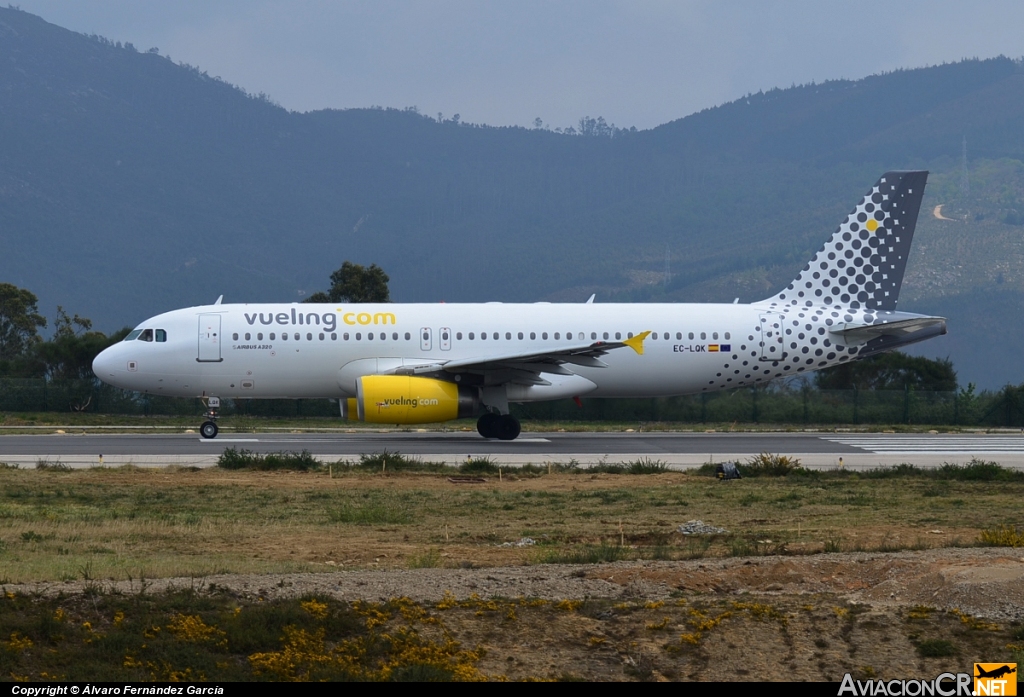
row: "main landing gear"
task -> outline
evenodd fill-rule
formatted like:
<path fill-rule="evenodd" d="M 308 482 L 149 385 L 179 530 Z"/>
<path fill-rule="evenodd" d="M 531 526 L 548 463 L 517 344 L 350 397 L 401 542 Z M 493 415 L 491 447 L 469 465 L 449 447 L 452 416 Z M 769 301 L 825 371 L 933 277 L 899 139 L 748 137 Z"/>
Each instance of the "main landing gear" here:
<path fill-rule="evenodd" d="M 481 436 L 485 438 L 494 438 L 502 440 L 514 440 L 520 435 L 521 429 L 520 424 L 516 418 L 509 414 L 504 415 L 488 412 L 481 416 L 478 420 L 477 425 L 477 429 Z"/>
<path fill-rule="evenodd" d="M 200 427 L 200 435 L 205 439 L 213 439 L 218 435 L 219 429 L 216 424 L 217 414 L 220 404 L 219 398 L 215 397 L 210 397 L 207 401 L 207 410 L 203 416 L 207 419 Z"/>

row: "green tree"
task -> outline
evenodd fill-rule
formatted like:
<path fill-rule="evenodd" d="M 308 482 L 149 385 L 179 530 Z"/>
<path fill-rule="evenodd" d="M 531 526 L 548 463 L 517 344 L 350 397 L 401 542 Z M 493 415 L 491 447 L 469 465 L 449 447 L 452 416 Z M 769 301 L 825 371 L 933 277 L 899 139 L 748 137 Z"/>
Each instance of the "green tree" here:
<path fill-rule="evenodd" d="M 108 337 L 104 333 L 92 330 L 92 322 L 75 314 L 72 318 L 62 307 L 58 305 L 53 337 L 48 341 L 37 343 L 33 352 L 33 372 L 55 380 L 74 379 L 90 379 L 94 377 L 92 370 L 92 361 L 104 349 L 122 339 L 131 329 L 126 328 Z"/>
<path fill-rule="evenodd" d="M 312 294 L 303 302 L 312 303 L 340 302 L 357 303 L 384 303 L 391 302 L 388 286 L 389 276 L 375 263 L 367 267 L 345 261 L 340 269 L 331 274 L 331 289 L 326 293 L 319 291 Z"/>
<path fill-rule="evenodd" d="M 823 370 L 815 373 L 815 384 L 820 389 L 902 390 L 908 387 L 915 390 L 932 391 L 955 391 L 957 387 L 957 376 L 950 359 L 930 359 L 912 356 L 896 351 L 891 351 Z"/>
<path fill-rule="evenodd" d="M 46 319 L 38 313 L 37 297 L 31 292 L 7 283 L 0 283 L 0 361 L 11 361 L 22 357 L 33 343 L 39 341 L 38 330 L 47 324 Z"/>

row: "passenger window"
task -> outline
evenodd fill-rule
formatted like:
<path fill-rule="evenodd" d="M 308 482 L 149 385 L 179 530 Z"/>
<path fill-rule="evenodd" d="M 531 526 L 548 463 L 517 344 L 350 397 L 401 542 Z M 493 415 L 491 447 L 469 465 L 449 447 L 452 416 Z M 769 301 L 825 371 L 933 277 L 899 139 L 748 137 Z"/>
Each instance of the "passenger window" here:
<path fill-rule="evenodd" d="M 536 334 L 535 332 L 531 332 L 530 335 L 530 339 L 532 340 L 536 340 Z"/>
<path fill-rule="evenodd" d="M 141 341 L 152 342 L 153 340 L 153 329 L 145 329 L 137 339 Z"/>
<path fill-rule="evenodd" d="M 374 338 L 374 336 L 373 332 L 368 332 L 367 336 L 367 340 L 371 340 L 371 342 Z M 358 339 L 358 334 L 357 337 Z"/>
<path fill-rule="evenodd" d="M 712 335 L 713 340 L 718 340 L 718 333 L 716 332 L 715 331 Z"/>
<path fill-rule="evenodd" d="M 272 332 L 269 335 L 269 339 L 273 341 L 276 337 L 276 334 Z"/>
<path fill-rule="evenodd" d="M 725 332 L 724 336 L 725 340 L 730 340 L 731 338 L 730 334 L 729 332 Z"/>
<path fill-rule="evenodd" d="M 260 332 L 261 333 L 257 333 L 257 339 L 258 341 L 262 341 L 264 337 L 263 338 L 263 334 Z"/>
<path fill-rule="evenodd" d="M 615 339 L 617 340 L 621 340 L 621 334 L 620 332 L 616 332 L 615 335 Z"/>
<path fill-rule="evenodd" d="M 281 336 L 282 340 L 287 341 L 288 339 L 288 334 L 285 332 L 283 332 Z"/>
<path fill-rule="evenodd" d="M 677 332 L 676 334 L 676 338 L 677 340 L 681 340 L 682 338 L 682 334 L 681 332 Z"/>
<path fill-rule="evenodd" d="M 688 338 L 689 340 L 693 340 L 694 338 L 694 334 L 693 332 L 689 332 L 688 334 Z"/>
<path fill-rule="evenodd" d="M 358 331 L 355 335 L 355 340 L 357 341 L 361 340 L 361 333 L 358 333 Z"/>
<path fill-rule="evenodd" d="M 499 338 L 499 334 L 498 332 L 494 332 L 493 334 L 493 338 L 494 340 L 498 340 Z"/>
<path fill-rule="evenodd" d="M 705 332 L 701 332 L 700 336 L 701 340 L 706 340 L 706 334 Z"/>
<path fill-rule="evenodd" d="M 631 339 L 634 336 L 632 332 L 630 332 L 626 335 Z"/>
<path fill-rule="evenodd" d="M 481 340 L 486 340 L 487 338 L 487 334 L 486 332 L 482 332 L 481 335 Z"/>
<path fill-rule="evenodd" d="M 658 333 L 656 332 L 652 332 L 651 335 L 652 340 L 657 340 L 658 338 Z"/>
<path fill-rule="evenodd" d="M 597 338 L 597 334 L 596 332 L 592 332 L 591 334 L 591 338 L 592 340 L 596 340 Z"/>
<path fill-rule="evenodd" d="M 554 339 L 557 340 L 560 338 L 560 333 L 556 332 L 554 334 Z"/>
<path fill-rule="evenodd" d="M 319 340 L 322 341 L 325 339 L 325 334 L 323 333 L 319 333 Z"/>
<path fill-rule="evenodd" d="M 545 332 L 543 332 L 542 335 L 541 334 L 543 340 L 547 340 L 548 338 L 548 334 Z"/>
<path fill-rule="evenodd" d="M 136 329 L 129 333 L 122 341 L 131 341 L 136 340 L 139 335 L 141 334 L 142 330 Z"/>
<path fill-rule="evenodd" d="M 506 332 L 506 340 L 511 340 L 512 337 L 510 332 Z"/>
<path fill-rule="evenodd" d="M 239 334 L 237 333 L 233 333 L 232 335 L 232 339 L 237 341 L 239 337 Z"/>
<path fill-rule="evenodd" d="M 603 334 L 603 338 L 604 340 L 608 340 L 609 338 L 609 334 L 608 332 L 604 332 Z"/>
<path fill-rule="evenodd" d="M 411 340 L 411 334 L 408 332 L 406 332 L 404 336 L 405 340 Z"/>
<path fill-rule="evenodd" d="M 331 336 L 332 341 L 336 341 L 337 339 L 337 333 L 332 333 Z"/>
<path fill-rule="evenodd" d="M 385 339 L 386 341 L 386 334 L 385 332 L 381 332 L 380 335 L 380 340 L 384 341 Z"/>
<path fill-rule="evenodd" d="M 524 335 L 523 332 L 518 332 L 518 336 L 517 334 L 519 340 L 523 340 L 524 339 Z"/>
<path fill-rule="evenodd" d="M 295 334 L 294 332 L 294 338 L 296 341 L 300 340 L 300 334 L 296 332 Z"/>
<path fill-rule="evenodd" d="M 350 336 L 349 333 L 345 332 L 347 333 L 343 333 L 342 337 L 344 341 L 348 341 L 350 340 Z"/>
<path fill-rule="evenodd" d="M 462 340 L 462 334 L 461 332 L 457 332 L 456 335 L 456 339 L 458 340 Z"/>
<path fill-rule="evenodd" d="M 245 335 L 245 339 L 246 341 L 250 341 L 251 339 L 251 335 L 250 333 L 246 333 Z"/>
<path fill-rule="evenodd" d="M 392 336 L 393 341 L 398 341 L 399 337 L 397 332 L 394 332 Z"/>
<path fill-rule="evenodd" d="M 474 340 L 475 336 L 474 332 L 470 332 L 468 335 L 469 340 Z"/>
<path fill-rule="evenodd" d="M 158 342 L 166 342 L 167 338 L 166 330 L 161 329 L 157 329 L 155 333 L 157 343 Z"/>

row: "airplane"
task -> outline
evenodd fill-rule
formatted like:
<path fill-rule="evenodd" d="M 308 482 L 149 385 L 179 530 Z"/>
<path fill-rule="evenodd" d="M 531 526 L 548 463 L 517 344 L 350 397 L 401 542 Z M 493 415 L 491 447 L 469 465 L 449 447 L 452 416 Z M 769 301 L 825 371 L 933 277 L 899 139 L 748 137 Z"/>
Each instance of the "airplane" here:
<path fill-rule="evenodd" d="M 330 398 L 339 400 L 341 417 L 354 421 L 383 424 L 422 424 L 474 417 L 482 437 L 513 441 L 522 429 L 509 404 L 561 399 L 676 396 L 755 385 L 848 362 L 947 333 L 945 318 L 897 311 L 897 304 L 928 173 L 924 171 L 885 172 L 790 284 L 770 298 L 747 304 L 601 304 L 592 302 L 571 304 L 301 304 L 215 304 L 176 310 L 152 317 L 96 357 L 92 370 L 107 384 L 148 394 L 202 398 L 207 406 L 201 437 L 216 438 L 220 399 Z"/>
<path fill-rule="evenodd" d="M 973 677 L 978 678 L 993 678 L 997 679 L 1016 672 L 1016 667 L 1011 668 L 1011 664 L 1004 664 L 994 669 L 987 671 L 980 666 L 980 664 L 975 664 L 975 669 L 978 674 Z"/>

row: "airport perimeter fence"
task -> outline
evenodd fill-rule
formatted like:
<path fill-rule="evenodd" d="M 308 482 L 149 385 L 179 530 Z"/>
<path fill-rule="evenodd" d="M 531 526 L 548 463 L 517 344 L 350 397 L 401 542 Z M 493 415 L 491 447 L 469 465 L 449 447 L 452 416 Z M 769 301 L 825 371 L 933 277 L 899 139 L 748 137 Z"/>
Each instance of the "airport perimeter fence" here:
<path fill-rule="evenodd" d="M 986 391 L 981 393 L 916 391 L 818 390 L 808 386 L 770 385 L 758 388 L 739 388 L 725 392 L 656 399 L 583 399 L 582 409 L 570 399 L 511 406 L 514 414 L 522 420 L 644 422 L 808 424 L 922 424 L 959 426 L 1024 427 L 1024 386 L 1008 386 L 997 392 Z M 93 380 L 51 381 L 40 379 L 0 379 L 0 412 L 73 412 L 149 416 L 201 416 L 205 409 L 200 399 L 161 397 L 118 389 Z M 325 399 L 278 400 L 223 400 L 220 413 L 225 416 L 238 415 L 276 417 L 339 417 L 338 401 Z"/>

